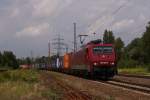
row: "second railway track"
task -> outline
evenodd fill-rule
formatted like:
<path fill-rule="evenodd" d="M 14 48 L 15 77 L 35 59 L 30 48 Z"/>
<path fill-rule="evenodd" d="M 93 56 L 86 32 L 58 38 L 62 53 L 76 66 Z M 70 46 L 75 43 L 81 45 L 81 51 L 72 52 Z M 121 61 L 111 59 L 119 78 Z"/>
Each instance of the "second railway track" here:
<path fill-rule="evenodd" d="M 110 80 L 112 81 L 102 82 L 104 83 L 117 86 L 129 89 L 136 91 L 134 90 L 141 92 L 150 94 L 150 87 L 145 86 L 141 85 L 137 84 L 139 85 L 136 84 L 124 82 L 119 82 L 114 80 Z"/>
<path fill-rule="evenodd" d="M 133 90 L 140 91 L 141 92 L 150 94 L 150 83 L 149 85 L 150 79 L 149 81 L 150 77 L 150 76 L 146 76 L 132 75 L 124 74 L 120 74 L 118 75 L 116 76 L 118 77 L 115 77 L 109 81 L 105 82 L 108 84 L 114 85 L 117 86 L 122 87 Z"/>
<path fill-rule="evenodd" d="M 150 79 L 150 76 L 138 75 L 125 74 L 118 74 L 118 76 L 129 77 L 135 78 L 139 78 Z"/>
<path fill-rule="evenodd" d="M 142 76 L 134 75 L 120 74 L 118 75 L 112 79 L 108 80 L 110 81 L 106 81 L 96 80 L 95 82 L 106 84 L 119 87 L 122 88 L 124 88 L 129 89 L 133 91 L 137 91 L 142 93 L 146 93 L 146 94 L 150 95 L 150 79 L 149 81 L 150 77 L 148 76 Z"/>

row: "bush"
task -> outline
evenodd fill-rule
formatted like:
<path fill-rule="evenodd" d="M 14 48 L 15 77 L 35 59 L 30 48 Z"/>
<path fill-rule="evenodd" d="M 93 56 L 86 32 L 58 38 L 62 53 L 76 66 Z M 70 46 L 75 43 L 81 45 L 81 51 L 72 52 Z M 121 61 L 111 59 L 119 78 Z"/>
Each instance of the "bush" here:
<path fill-rule="evenodd" d="M 10 73 L 6 72 L 2 72 L 1 74 L 0 72 L 0 82 L 2 82 L 7 81 L 11 78 Z"/>
<path fill-rule="evenodd" d="M 36 71 L 28 70 L 15 70 L 13 71 L 8 71 L 1 73 L 0 74 L 0 82 L 9 81 L 21 81 L 30 82 L 28 83 L 33 82 L 37 82 L 38 80 L 38 73 Z"/>
<path fill-rule="evenodd" d="M 138 62 L 134 60 L 130 59 L 129 60 L 123 59 L 121 59 L 118 63 L 118 65 L 117 66 L 121 68 L 135 68 L 138 64 Z"/>
<path fill-rule="evenodd" d="M 147 71 L 150 72 L 150 64 L 148 64 L 147 66 L 146 64 Z"/>

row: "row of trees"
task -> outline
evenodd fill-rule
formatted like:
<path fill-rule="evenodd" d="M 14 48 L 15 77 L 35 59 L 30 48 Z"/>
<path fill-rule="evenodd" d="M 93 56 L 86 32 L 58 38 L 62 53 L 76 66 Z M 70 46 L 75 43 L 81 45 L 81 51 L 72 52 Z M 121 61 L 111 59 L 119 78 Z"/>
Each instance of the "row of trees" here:
<path fill-rule="evenodd" d="M 37 63 L 39 64 L 42 63 L 48 63 L 49 61 L 49 57 L 41 56 L 43 57 L 38 57 L 34 59 L 29 57 L 18 59 L 19 66 L 20 65 L 25 65 L 23 64 L 29 65 Z"/>
<path fill-rule="evenodd" d="M 120 37 L 119 38 L 115 38 L 112 31 L 105 30 L 103 38 L 103 42 L 106 43 L 112 43 L 114 44 L 116 49 L 118 62 L 118 66 L 130 67 L 137 66 L 149 65 L 150 63 L 150 21 L 146 27 L 146 31 L 143 34 L 141 38 L 136 38 L 132 41 L 131 42 L 131 43 L 126 46 L 125 47 L 124 43 Z"/>
<path fill-rule="evenodd" d="M 13 52 L 9 51 L 4 51 L 2 54 L 0 51 L 0 67 L 13 67 L 11 68 L 15 69 L 19 67 L 18 62 L 15 55 L 14 56 Z"/>

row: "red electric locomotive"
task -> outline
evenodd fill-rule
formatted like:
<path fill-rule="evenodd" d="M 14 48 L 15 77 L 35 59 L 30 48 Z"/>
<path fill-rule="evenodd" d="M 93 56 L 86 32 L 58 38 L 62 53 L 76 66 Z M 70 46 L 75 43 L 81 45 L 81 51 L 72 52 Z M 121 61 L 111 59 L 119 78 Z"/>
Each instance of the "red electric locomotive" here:
<path fill-rule="evenodd" d="M 64 63 L 63 61 L 64 67 L 64 71 L 66 71 L 70 73 L 75 73 L 79 75 L 80 74 L 85 75 L 89 75 L 93 77 L 94 76 L 98 76 L 107 78 L 112 77 L 117 73 L 116 60 L 116 56 L 114 48 L 112 44 L 104 44 L 100 42 L 96 41 L 92 41 L 86 45 L 80 50 L 78 52 L 65 54 L 64 57 Z"/>

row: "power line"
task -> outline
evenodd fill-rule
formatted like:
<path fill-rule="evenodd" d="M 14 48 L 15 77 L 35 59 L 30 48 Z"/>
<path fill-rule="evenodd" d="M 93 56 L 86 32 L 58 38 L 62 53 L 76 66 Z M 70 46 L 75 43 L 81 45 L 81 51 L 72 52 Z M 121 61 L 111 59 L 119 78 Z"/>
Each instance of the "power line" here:
<path fill-rule="evenodd" d="M 107 17 L 111 16 L 111 17 L 117 14 L 120 10 L 126 6 L 127 2 L 131 1 L 130 0 L 126 0 L 128 1 L 126 2 L 121 5 L 109 15 L 105 16 Z M 104 21 L 100 26 L 102 26 L 106 23 Z M 87 26 L 89 27 L 93 25 L 94 24 L 90 24 L 90 25 Z M 102 15 L 101 19 L 103 17 Z M 100 27 L 99 26 L 99 28 L 100 28 Z"/>
<path fill-rule="evenodd" d="M 128 1 L 124 3 L 117 8 L 112 14 L 113 17 L 115 14 L 116 14 L 123 8 L 128 4 L 126 3 L 130 1 L 131 0 L 126 0 Z"/>

